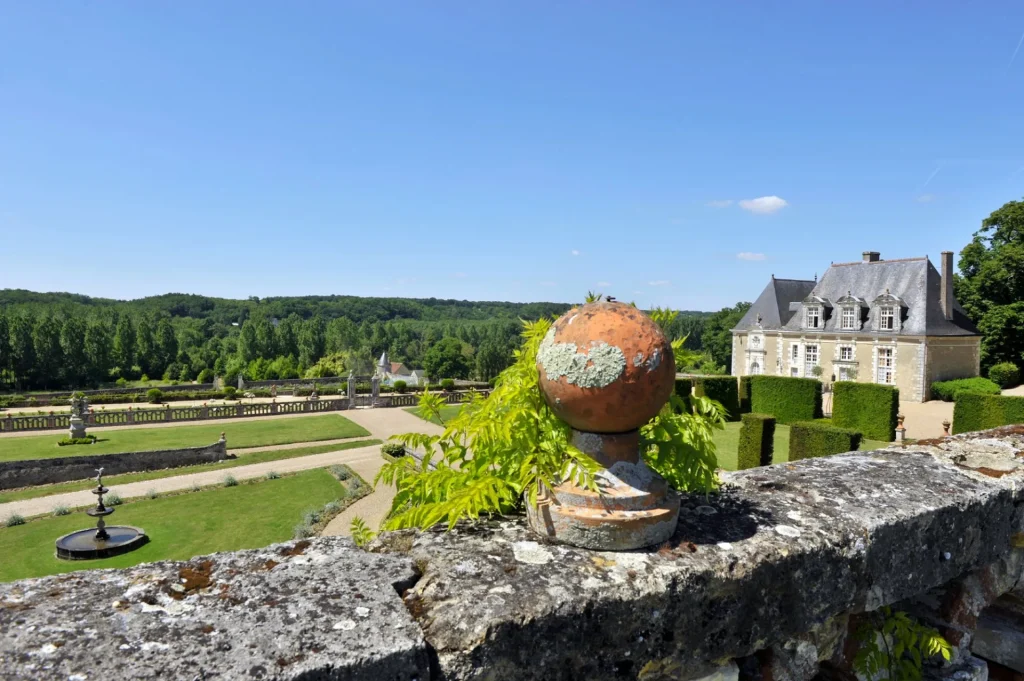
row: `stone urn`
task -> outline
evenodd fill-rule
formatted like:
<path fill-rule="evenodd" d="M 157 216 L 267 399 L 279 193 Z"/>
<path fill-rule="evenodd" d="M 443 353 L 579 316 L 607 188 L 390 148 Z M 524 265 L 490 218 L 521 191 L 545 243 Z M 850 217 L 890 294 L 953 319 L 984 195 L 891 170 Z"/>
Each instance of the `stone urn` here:
<path fill-rule="evenodd" d="M 572 309 L 555 322 L 538 349 L 539 386 L 550 408 L 572 427 L 572 444 L 595 460 L 603 468 L 597 477 L 598 490 L 588 490 L 566 480 L 552 489 L 541 489 L 536 507 L 528 506 L 528 522 L 534 531 L 556 541 L 596 550 L 627 550 L 658 544 L 673 536 L 678 519 L 679 497 L 661 477 L 647 467 L 640 455 L 639 428 L 656 415 L 669 398 L 674 388 L 675 366 L 671 344 L 656 323 L 638 309 L 622 303 L 600 301 Z"/>

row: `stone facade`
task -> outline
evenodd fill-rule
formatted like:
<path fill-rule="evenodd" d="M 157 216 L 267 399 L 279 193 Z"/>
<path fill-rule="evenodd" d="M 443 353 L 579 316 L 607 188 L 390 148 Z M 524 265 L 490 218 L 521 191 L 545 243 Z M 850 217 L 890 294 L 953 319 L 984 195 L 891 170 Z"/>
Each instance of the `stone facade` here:
<path fill-rule="evenodd" d="M 988 666 L 976 656 L 983 650 L 1002 666 L 1014 664 L 1016 629 L 992 625 L 992 609 L 1020 588 L 1024 558 L 1024 427 L 1010 427 L 899 448 L 813 459 L 725 474 L 721 492 L 684 497 L 678 531 L 660 547 L 628 552 L 593 551 L 543 542 L 517 518 L 429 531 L 384 534 L 365 553 L 346 540 L 327 538 L 119 570 L 85 572 L 0 584 L 0 676 L 13 679 L 348 679 L 524 681 L 664 681 L 762 679 L 809 681 L 825 669 L 836 673 L 822 678 L 851 678 L 852 633 L 867 614 L 889 604 L 938 628 L 956 648 L 950 665 L 926 667 L 925 679 L 986 681 Z"/>
<path fill-rule="evenodd" d="M 821 366 L 821 380 L 828 382 L 835 380 L 856 380 L 862 382 L 887 383 L 899 388 L 902 400 L 922 402 L 931 398 L 930 386 L 933 382 L 978 375 L 980 370 L 980 338 L 910 337 L 877 336 L 871 337 L 846 337 L 835 335 L 782 332 L 734 332 L 734 345 L 732 374 L 738 376 L 759 374 L 815 378 L 810 366 Z M 891 353 L 892 371 L 879 374 L 879 347 Z"/>

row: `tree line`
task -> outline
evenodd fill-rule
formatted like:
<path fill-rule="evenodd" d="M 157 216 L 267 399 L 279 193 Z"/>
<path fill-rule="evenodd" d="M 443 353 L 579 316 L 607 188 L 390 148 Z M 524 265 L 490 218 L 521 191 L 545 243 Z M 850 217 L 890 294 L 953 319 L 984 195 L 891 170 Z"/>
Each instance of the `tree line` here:
<path fill-rule="evenodd" d="M 571 306 L 553 303 L 530 304 L 337 297 L 289 298 L 239 301 L 175 294 L 132 301 L 113 301 L 70 294 L 0 290 L 0 389 L 25 391 L 98 387 L 142 379 L 209 382 L 216 374 L 233 384 L 240 374 L 252 381 L 371 373 L 380 354 L 386 351 L 391 361 L 424 370 L 432 379 L 451 378 L 490 380 L 510 364 L 520 342 L 521 320 L 559 315 Z M 687 347 L 700 357 L 687 371 L 722 374 L 729 365 L 731 338 L 729 331 L 749 303 L 715 313 L 682 312 L 666 331 L 671 337 L 687 337 Z M 280 318 L 273 313 L 291 309 L 290 313 Z M 414 316 L 380 319 L 397 313 Z M 342 309 L 351 314 L 329 315 Z"/>

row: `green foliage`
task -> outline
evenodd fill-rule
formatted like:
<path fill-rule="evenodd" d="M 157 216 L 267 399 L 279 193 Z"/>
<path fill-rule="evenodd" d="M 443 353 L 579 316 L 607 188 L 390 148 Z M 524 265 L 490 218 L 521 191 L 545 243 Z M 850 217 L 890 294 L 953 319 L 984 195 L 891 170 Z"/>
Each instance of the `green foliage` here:
<path fill-rule="evenodd" d="M 237 388 L 233 386 L 226 386 L 224 389 L 224 399 L 229 400 L 233 400 L 237 399 Z"/>
<path fill-rule="evenodd" d="M 724 367 L 728 370 L 731 366 L 732 356 L 732 330 L 752 305 L 748 302 L 741 302 L 730 308 L 724 308 L 710 316 L 705 323 L 702 341 L 704 349 L 710 352 L 714 362 Z"/>
<path fill-rule="evenodd" d="M 397 442 L 387 442 L 381 445 L 381 453 L 386 456 L 391 457 L 398 457 L 405 456 L 406 452 L 404 445 Z"/>
<path fill-rule="evenodd" d="M 156 388 L 152 388 L 146 392 L 147 401 L 152 404 L 159 404 L 163 397 L 163 393 L 160 389 Z"/>
<path fill-rule="evenodd" d="M 402 394 L 407 391 L 408 385 L 406 381 L 402 380 L 396 380 L 393 385 L 395 392 Z"/>
<path fill-rule="evenodd" d="M 105 505 L 109 507 L 118 506 L 123 504 L 123 499 L 118 493 L 114 492 L 110 492 L 109 494 L 105 495 L 104 500 Z"/>
<path fill-rule="evenodd" d="M 858 449 L 863 435 L 856 431 L 846 429 L 833 426 L 823 421 L 794 422 L 790 424 L 790 445 L 788 459 L 791 463 L 803 459 L 826 456 L 854 451 Z"/>
<path fill-rule="evenodd" d="M 853 667 L 859 677 L 882 681 L 921 681 L 923 664 L 926 660 L 939 656 L 947 662 L 951 660 L 953 647 L 934 629 L 925 626 L 910 618 L 904 611 L 894 611 L 887 606 L 866 616 L 866 620 L 857 628 L 855 636 L 858 646 L 853 662 Z"/>
<path fill-rule="evenodd" d="M 24 517 L 15 513 L 8 516 L 5 521 L 5 527 L 11 527 L 23 525 L 27 522 Z"/>
<path fill-rule="evenodd" d="M 822 383 L 815 379 L 760 375 L 750 376 L 750 411 L 771 415 L 781 424 L 820 418 L 822 414 Z"/>
<path fill-rule="evenodd" d="M 774 447 L 774 438 L 776 421 L 774 417 L 765 414 L 747 413 L 742 415 L 738 447 L 737 470 L 741 470 L 763 466 L 771 465 L 773 461 Z"/>
<path fill-rule="evenodd" d="M 1001 395 L 1001 388 L 994 381 L 981 377 L 974 377 L 972 378 L 958 379 L 933 383 L 931 387 L 933 398 L 945 401 L 956 401 L 961 392 L 968 392 L 987 395 Z"/>
<path fill-rule="evenodd" d="M 69 508 L 64 505 L 56 505 L 52 510 L 52 515 L 57 517 L 69 515 L 71 512 Z"/>
<path fill-rule="evenodd" d="M 1002 362 L 992 366 L 989 370 L 989 379 L 998 384 L 1001 388 L 1005 389 L 1014 387 L 1020 384 L 1020 371 L 1017 365 L 1011 362 Z"/>
<path fill-rule="evenodd" d="M 363 547 L 370 543 L 375 538 L 375 534 L 367 525 L 361 517 L 355 516 L 350 523 L 350 533 L 353 540 L 357 546 Z"/>
<path fill-rule="evenodd" d="M 97 440 L 96 436 L 87 436 L 82 438 L 75 438 L 65 437 L 57 441 L 57 446 L 88 445 L 92 445 Z"/>
<path fill-rule="evenodd" d="M 724 409 L 727 421 L 740 421 L 740 408 L 737 378 L 732 376 L 708 377 L 704 376 L 693 379 L 699 391 L 702 391 L 707 398 L 719 402 Z"/>
<path fill-rule="evenodd" d="M 958 393 L 954 408 L 953 425 L 953 433 L 957 434 L 982 430 L 1008 425 L 1024 423 L 1024 397 L 1016 397 L 996 395 L 987 395 L 966 391 L 962 391 Z"/>
<path fill-rule="evenodd" d="M 469 379 L 470 366 L 464 351 L 462 342 L 458 338 L 452 337 L 447 337 L 433 345 L 424 356 L 423 363 L 428 376 L 435 380 L 440 379 Z"/>
<path fill-rule="evenodd" d="M 455 388 L 455 384 L 454 380 L 449 378 L 445 378 L 440 381 L 440 386 L 442 390 L 447 391 L 453 391 Z"/>
<path fill-rule="evenodd" d="M 536 358 L 537 348 L 550 327 L 551 321 L 525 322 L 522 347 L 514 353 L 515 362 L 501 374 L 490 398 L 476 393 L 439 436 L 410 433 L 393 438 L 407 446 L 425 452 L 422 462 L 406 456 L 384 464 L 376 480 L 397 487 L 392 509 L 382 529 L 427 528 L 443 522 L 451 528 L 460 520 L 515 511 L 525 503 L 535 504 L 541 485 L 550 488 L 568 479 L 581 486 L 593 489 L 599 465 L 570 444 L 571 428 L 552 413 L 539 391 Z M 694 398 L 694 413 L 674 414 L 669 406 L 641 430 L 641 445 L 646 462 L 680 490 L 708 491 L 716 485 L 714 447 L 711 437 L 714 429 L 722 427 L 723 418 L 720 406 L 704 398 Z M 424 392 L 419 407 L 421 415 L 440 417 L 439 395 Z M 680 401 L 673 397 L 677 409 Z"/>
<path fill-rule="evenodd" d="M 233 476 L 229 474 L 224 476 L 222 480 L 224 487 L 231 487 L 238 486 L 238 480 Z"/>
<path fill-rule="evenodd" d="M 674 392 L 675 396 L 679 398 L 680 409 L 688 413 L 692 410 L 691 399 L 693 392 L 693 381 L 690 379 L 685 379 L 675 378 Z"/>
<path fill-rule="evenodd" d="M 897 418 L 899 410 L 899 390 L 891 386 L 876 384 L 841 381 L 834 384 L 833 410 L 832 419 L 835 426 L 859 431 L 868 439 L 890 442 L 895 439 L 895 430 L 898 424 Z"/>
<path fill-rule="evenodd" d="M 981 362 L 983 369 L 1002 362 L 1018 362 L 1024 354 L 1024 281 L 1018 274 L 1024 270 L 1024 201 L 1010 201 L 986 217 L 971 241 L 960 253 L 959 267 L 962 275 L 955 280 L 956 295 L 968 316 L 975 321 L 983 335 L 981 347 Z"/>

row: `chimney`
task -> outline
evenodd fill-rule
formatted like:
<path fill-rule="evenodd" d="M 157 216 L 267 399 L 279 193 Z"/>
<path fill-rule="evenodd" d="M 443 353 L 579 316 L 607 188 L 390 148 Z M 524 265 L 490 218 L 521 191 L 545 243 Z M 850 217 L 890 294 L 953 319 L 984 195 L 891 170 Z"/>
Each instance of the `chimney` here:
<path fill-rule="evenodd" d="M 954 315 L 953 304 L 953 252 L 944 250 L 941 254 L 941 305 L 946 320 L 952 320 Z"/>
<path fill-rule="evenodd" d="M 863 251 L 863 262 L 876 262 L 880 261 L 880 252 L 874 251 Z"/>

